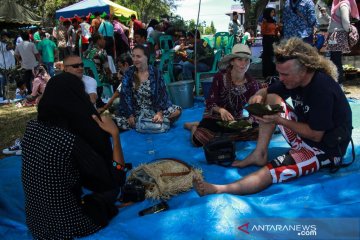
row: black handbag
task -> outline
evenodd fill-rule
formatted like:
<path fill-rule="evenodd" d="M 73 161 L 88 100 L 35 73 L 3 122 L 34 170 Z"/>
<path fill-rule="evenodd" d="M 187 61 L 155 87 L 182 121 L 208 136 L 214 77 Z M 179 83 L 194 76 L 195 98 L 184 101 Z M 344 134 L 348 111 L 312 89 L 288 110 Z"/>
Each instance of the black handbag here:
<path fill-rule="evenodd" d="M 120 201 L 125 203 L 132 202 L 140 202 L 145 200 L 145 187 L 141 181 L 137 179 L 133 179 L 128 181 L 127 181 L 123 187 L 121 188 L 121 192 Z"/>
<path fill-rule="evenodd" d="M 349 130 L 344 126 L 340 126 L 324 133 L 322 141 L 327 147 L 333 148 L 337 147 L 341 143 L 350 141 L 351 137 L 351 134 Z"/>
<path fill-rule="evenodd" d="M 206 159 L 209 164 L 215 164 L 227 167 L 231 165 L 234 161 L 236 156 L 235 153 L 235 146 L 234 141 L 233 141 L 226 137 L 219 137 L 212 140 L 203 147 Z"/>
<path fill-rule="evenodd" d="M 339 153 L 340 159 L 340 160 L 337 164 L 333 163 L 330 169 L 331 172 L 333 173 L 337 171 L 341 168 L 350 166 L 355 160 L 355 153 L 354 144 L 351 135 L 351 131 L 345 126 L 343 125 L 326 132 L 323 136 L 322 141 L 327 147 L 333 148 L 337 148 Z M 343 143 L 349 143 L 347 142 L 351 142 L 352 148 L 352 161 L 348 163 L 343 163 L 343 158 L 345 154 L 346 150 L 343 152 L 340 146 Z"/>

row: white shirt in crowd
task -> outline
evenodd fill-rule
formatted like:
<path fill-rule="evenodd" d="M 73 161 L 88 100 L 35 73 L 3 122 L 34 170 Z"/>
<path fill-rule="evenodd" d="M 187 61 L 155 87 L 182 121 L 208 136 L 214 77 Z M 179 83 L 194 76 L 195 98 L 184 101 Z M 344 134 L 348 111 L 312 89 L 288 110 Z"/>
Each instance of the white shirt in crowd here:
<path fill-rule="evenodd" d="M 34 43 L 27 41 L 23 41 L 17 45 L 15 51 L 15 55 L 20 55 L 21 57 L 21 67 L 27 70 L 31 70 L 36 66 L 38 65 L 35 55 L 39 53 L 34 44 Z"/>
<path fill-rule="evenodd" d="M 7 44 L 3 42 L 0 42 L 0 69 L 7 69 L 15 67 L 15 61 L 14 52 L 11 50 L 7 50 L 6 48 Z"/>
<path fill-rule="evenodd" d="M 88 93 L 86 94 L 97 93 L 96 89 L 97 87 L 97 83 L 95 79 L 89 76 L 85 75 L 84 74 L 82 80 L 85 86 L 85 92 Z"/>
<path fill-rule="evenodd" d="M 82 22 L 80 25 L 81 29 L 81 32 L 82 36 L 88 39 L 92 36 L 91 35 L 90 29 L 91 25 L 86 22 Z"/>
<path fill-rule="evenodd" d="M 22 41 L 23 43 L 23 40 L 21 36 L 19 36 L 20 37 L 17 37 L 16 42 L 16 46 L 19 45 Z"/>

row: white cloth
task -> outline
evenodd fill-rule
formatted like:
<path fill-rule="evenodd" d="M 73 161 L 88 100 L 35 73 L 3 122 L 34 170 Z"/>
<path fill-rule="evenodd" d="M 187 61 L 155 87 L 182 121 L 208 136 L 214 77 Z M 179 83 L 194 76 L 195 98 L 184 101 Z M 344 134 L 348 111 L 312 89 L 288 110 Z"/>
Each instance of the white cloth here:
<path fill-rule="evenodd" d="M 119 94 L 121 92 L 122 84 L 122 83 L 120 83 L 116 90 L 116 92 L 117 90 Z"/>
<path fill-rule="evenodd" d="M 31 42 L 27 41 L 23 41 L 17 45 L 15 51 L 15 55 L 20 55 L 21 57 L 21 67 L 27 70 L 31 70 L 36 66 L 38 65 L 35 55 L 39 53 L 35 46 L 35 44 Z"/>
<path fill-rule="evenodd" d="M 147 38 L 149 38 L 152 31 L 154 31 L 154 28 L 152 27 L 148 27 L 147 30 Z"/>
<path fill-rule="evenodd" d="M 7 44 L 0 42 L 0 69 L 7 69 L 15 67 L 15 63 L 14 52 L 11 50 L 7 50 L 6 47 Z"/>
<path fill-rule="evenodd" d="M 90 29 L 91 25 L 86 22 L 82 22 L 80 25 L 81 29 L 81 35 L 86 38 L 89 39 L 91 36 Z"/>
<path fill-rule="evenodd" d="M 116 68 L 114 64 L 114 62 L 112 56 L 108 55 L 107 58 L 108 58 L 108 62 L 109 68 L 112 73 L 113 74 L 117 73 Z"/>
<path fill-rule="evenodd" d="M 89 76 L 83 75 L 82 80 L 85 86 L 85 92 L 88 93 L 86 94 L 97 93 L 96 89 L 97 87 L 97 83 L 95 79 Z"/>
<path fill-rule="evenodd" d="M 16 42 L 16 46 L 20 44 L 19 43 L 23 42 L 23 40 L 21 36 L 19 36 L 18 38 L 17 36 Z"/>

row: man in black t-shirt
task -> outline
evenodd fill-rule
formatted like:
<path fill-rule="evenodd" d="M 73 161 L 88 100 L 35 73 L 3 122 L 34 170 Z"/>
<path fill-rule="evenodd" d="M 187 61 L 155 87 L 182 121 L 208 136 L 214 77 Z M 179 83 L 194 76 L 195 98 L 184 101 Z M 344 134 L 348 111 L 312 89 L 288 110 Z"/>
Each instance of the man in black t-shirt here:
<path fill-rule="evenodd" d="M 195 180 L 195 188 L 200 196 L 215 193 L 230 193 L 242 195 L 255 193 L 263 190 L 272 184 L 288 181 L 318 171 L 321 167 L 337 165 L 345 152 L 350 140 L 337 144 L 325 144 L 328 134 L 333 133 L 335 129 L 344 128 L 349 138 L 352 127 L 352 113 L 348 102 L 338 83 L 333 79 L 337 79 L 336 67 L 328 60 L 319 55 L 315 49 L 298 38 L 292 38 L 275 46 L 276 67 L 279 74 L 279 80 L 268 87 L 260 90 L 250 99 L 249 103 L 281 104 L 285 112 L 273 115 L 266 115 L 262 117 L 254 116 L 260 124 L 258 143 L 254 151 L 242 161 L 234 161 L 233 166 L 242 168 L 251 165 L 263 166 L 260 170 L 233 183 L 226 185 L 214 185 L 198 179 Z M 291 147 L 287 153 L 269 162 L 267 158 L 268 147 L 271 137 L 276 126 L 281 130 L 282 134 Z M 293 107 L 289 106 L 285 101 L 290 96 Z"/>

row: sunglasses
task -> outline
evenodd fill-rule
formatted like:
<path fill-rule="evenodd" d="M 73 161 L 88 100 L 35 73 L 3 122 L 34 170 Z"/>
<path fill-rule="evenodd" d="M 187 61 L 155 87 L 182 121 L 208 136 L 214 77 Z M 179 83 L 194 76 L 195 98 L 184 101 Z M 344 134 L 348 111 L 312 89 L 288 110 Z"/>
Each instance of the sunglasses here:
<path fill-rule="evenodd" d="M 73 64 L 65 65 L 66 66 L 75 68 L 79 68 L 79 67 L 83 68 L 84 66 L 84 64 L 82 63 L 75 63 L 77 64 Z"/>
<path fill-rule="evenodd" d="M 275 57 L 276 61 L 279 63 L 283 63 L 289 60 L 295 59 L 299 58 L 295 55 L 294 57 L 294 55 L 292 56 L 285 56 L 280 54 L 276 54 Z"/>

